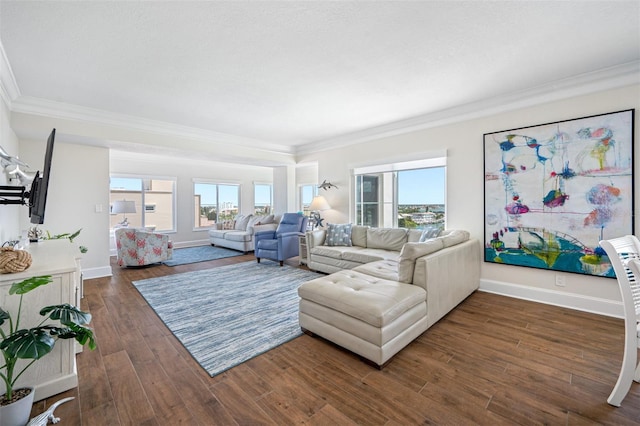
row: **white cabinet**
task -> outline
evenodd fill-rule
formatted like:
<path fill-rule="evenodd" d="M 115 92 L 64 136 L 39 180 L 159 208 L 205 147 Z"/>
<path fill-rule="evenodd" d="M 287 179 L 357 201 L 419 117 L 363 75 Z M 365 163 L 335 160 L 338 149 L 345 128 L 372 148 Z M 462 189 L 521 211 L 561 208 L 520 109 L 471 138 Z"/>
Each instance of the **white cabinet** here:
<path fill-rule="evenodd" d="M 0 305 L 15 317 L 20 299 L 19 295 L 9 295 L 9 289 L 12 284 L 34 276 L 51 275 L 53 282 L 38 288 L 24 295 L 21 319 L 21 328 L 33 327 L 43 320 L 38 311 L 45 306 L 67 303 L 78 306 L 82 291 L 82 282 L 80 270 L 80 252 L 77 246 L 65 240 L 50 240 L 30 244 L 26 249 L 32 254 L 32 265 L 23 272 L 10 274 L 0 274 Z M 78 383 L 75 361 L 75 340 L 58 340 L 52 352 L 34 363 L 20 378 L 17 384 L 35 386 L 35 401 L 40 400 L 75 387 Z M 20 360 L 18 365 L 26 365 L 28 360 Z M 0 394 L 5 392 L 4 386 L 0 384 Z"/>

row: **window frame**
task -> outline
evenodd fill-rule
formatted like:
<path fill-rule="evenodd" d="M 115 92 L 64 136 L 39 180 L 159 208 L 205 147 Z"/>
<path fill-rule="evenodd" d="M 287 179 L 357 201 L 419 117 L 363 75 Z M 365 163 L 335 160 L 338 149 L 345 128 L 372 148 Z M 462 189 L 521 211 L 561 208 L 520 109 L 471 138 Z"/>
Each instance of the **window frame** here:
<path fill-rule="evenodd" d="M 196 185 L 201 184 L 216 185 L 216 202 L 215 206 L 216 212 L 216 218 L 213 224 L 206 226 L 198 226 L 192 222 L 193 231 L 204 231 L 215 228 L 217 223 L 220 223 L 224 220 L 220 220 L 220 201 L 219 186 L 233 186 L 237 187 L 237 215 L 242 211 L 242 184 L 238 182 L 221 181 L 209 179 L 194 178 L 192 181 L 192 196 L 191 200 L 195 202 L 196 193 Z M 192 212 L 192 219 L 196 217 L 196 208 L 195 203 L 192 203 L 194 209 Z"/>
<path fill-rule="evenodd" d="M 140 193 L 141 201 L 140 203 L 141 227 L 145 227 L 149 226 L 146 216 L 148 214 L 157 212 L 157 203 L 153 202 L 147 203 L 147 192 L 150 192 L 145 187 L 145 181 L 166 181 L 171 182 L 171 191 L 172 195 L 171 206 L 171 229 L 157 229 L 157 224 L 154 231 L 160 233 L 177 233 L 177 177 L 171 176 L 149 175 L 143 175 L 124 173 L 113 173 L 109 175 L 110 183 L 109 193 L 111 198 L 113 193 L 111 186 L 111 179 L 133 179 L 140 180 Z M 147 205 L 155 205 L 152 211 L 147 210 Z M 112 202 L 110 201 L 109 211 L 111 212 L 112 206 Z M 110 230 L 116 229 L 110 223 Z"/>
<path fill-rule="evenodd" d="M 442 168 L 444 173 L 443 187 L 444 195 L 444 210 L 442 226 L 446 227 L 447 210 L 446 197 L 447 154 L 419 160 L 379 164 L 352 168 L 350 184 L 352 189 L 351 196 L 353 201 L 350 215 L 352 223 L 360 225 L 364 222 L 364 215 L 365 211 L 362 207 L 363 203 L 359 198 L 358 189 L 358 178 L 365 176 L 377 177 L 378 181 L 377 196 L 377 224 L 366 224 L 375 227 L 398 228 L 400 216 L 399 211 L 399 183 L 398 174 L 405 171 L 434 168 Z"/>
<path fill-rule="evenodd" d="M 298 185 L 298 207 L 299 211 L 303 212 L 303 215 L 309 217 L 310 213 L 311 213 L 308 208 L 313 198 L 319 194 L 319 189 L 317 183 L 303 183 Z M 311 187 L 311 193 L 312 191 L 311 200 L 309 200 L 309 205 L 307 205 L 307 209 L 305 209 L 304 200 L 304 194 L 305 188 L 309 188 L 307 187 Z"/>
<path fill-rule="evenodd" d="M 273 214 L 273 183 L 267 182 L 257 182 L 257 181 L 253 183 L 254 195 L 254 202 L 253 213 L 254 215 Z M 269 202 L 268 211 L 264 213 L 258 213 L 256 207 L 257 207 L 256 192 L 256 186 L 269 186 L 270 195 L 269 193 L 270 198 Z"/>

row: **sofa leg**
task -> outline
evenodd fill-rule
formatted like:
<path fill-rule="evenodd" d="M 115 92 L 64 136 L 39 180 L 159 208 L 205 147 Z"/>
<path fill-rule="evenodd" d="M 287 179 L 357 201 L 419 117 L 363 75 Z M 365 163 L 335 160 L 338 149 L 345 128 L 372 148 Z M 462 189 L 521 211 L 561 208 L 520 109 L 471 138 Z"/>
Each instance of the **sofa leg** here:
<path fill-rule="evenodd" d="M 391 361 L 392 360 L 387 360 L 384 364 L 380 365 L 375 362 L 363 357 L 358 355 L 358 356 L 362 362 L 379 370 L 381 370 L 388 365 Z"/>
<path fill-rule="evenodd" d="M 258 264 L 259 262 L 260 264 L 260 258 L 256 258 Z"/>
<path fill-rule="evenodd" d="M 316 337 L 316 334 L 302 327 L 301 326 L 301 330 L 303 333 L 312 337 Z"/>
<path fill-rule="evenodd" d="M 283 264 L 283 261 L 281 261 L 283 260 L 279 261 L 279 264 L 282 268 Z"/>

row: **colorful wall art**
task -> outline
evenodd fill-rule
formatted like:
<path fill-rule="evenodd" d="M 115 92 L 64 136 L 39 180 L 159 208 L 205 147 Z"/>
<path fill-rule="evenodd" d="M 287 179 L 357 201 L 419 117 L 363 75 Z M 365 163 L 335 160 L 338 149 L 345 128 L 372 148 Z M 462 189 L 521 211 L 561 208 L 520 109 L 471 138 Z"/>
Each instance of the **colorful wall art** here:
<path fill-rule="evenodd" d="M 600 240 L 633 234 L 633 135 L 634 109 L 493 133 L 484 134 L 485 224 L 485 262 L 513 265 L 598 276 L 615 277 L 608 259 L 598 244 Z"/>

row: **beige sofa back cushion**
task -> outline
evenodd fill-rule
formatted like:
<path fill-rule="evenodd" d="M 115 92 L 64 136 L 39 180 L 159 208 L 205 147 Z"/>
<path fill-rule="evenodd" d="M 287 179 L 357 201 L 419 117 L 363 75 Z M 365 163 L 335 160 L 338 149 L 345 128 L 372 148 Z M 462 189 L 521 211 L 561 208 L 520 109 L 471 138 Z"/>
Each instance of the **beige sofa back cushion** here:
<path fill-rule="evenodd" d="M 408 231 L 408 235 L 407 242 L 419 242 L 420 238 L 422 234 L 422 230 L 420 229 L 409 229 Z"/>
<path fill-rule="evenodd" d="M 444 247 L 450 247 L 461 243 L 465 241 L 469 240 L 470 236 L 469 232 L 465 230 L 446 230 L 441 233 L 441 235 L 436 238 L 442 240 Z"/>
<path fill-rule="evenodd" d="M 416 259 L 438 251 L 444 248 L 444 242 L 440 239 L 433 239 L 425 242 L 409 242 L 404 245 L 401 251 L 398 266 L 398 281 L 405 283 L 412 283 Z"/>
<path fill-rule="evenodd" d="M 367 232 L 368 226 L 364 226 L 354 225 L 351 230 L 351 241 L 353 246 L 367 247 Z"/>
<path fill-rule="evenodd" d="M 367 248 L 375 248 L 396 251 L 401 251 L 403 246 L 407 241 L 407 229 L 399 228 L 369 228 L 367 231 Z"/>

